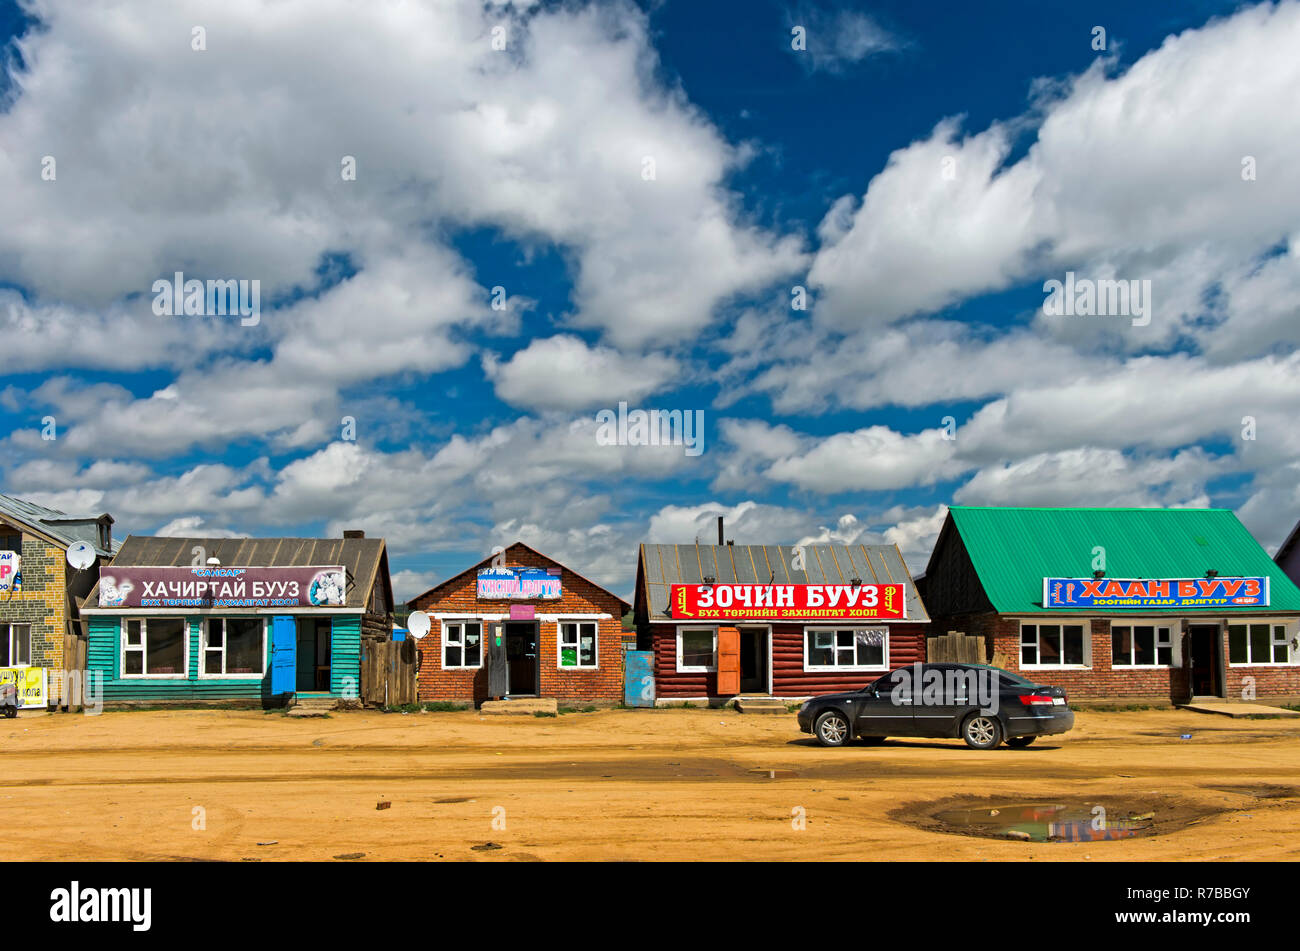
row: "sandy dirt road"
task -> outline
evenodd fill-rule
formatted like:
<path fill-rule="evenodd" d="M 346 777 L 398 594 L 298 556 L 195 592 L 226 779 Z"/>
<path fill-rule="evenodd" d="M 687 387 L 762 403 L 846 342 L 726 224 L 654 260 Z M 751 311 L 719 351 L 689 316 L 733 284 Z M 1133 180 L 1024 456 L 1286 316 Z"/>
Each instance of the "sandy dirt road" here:
<path fill-rule="evenodd" d="M 1079 713 L 1075 731 L 1021 750 L 972 751 L 958 741 L 922 740 L 824 750 L 798 731 L 793 718 L 676 709 L 646 711 L 614 710 L 549 718 L 481 717 L 474 712 L 409 714 L 339 713 L 322 720 L 240 711 L 131 712 L 22 718 L 0 722 L 0 860 L 332 860 L 341 855 L 368 860 L 1003 860 L 1294 860 L 1300 857 L 1300 723 L 1282 720 L 1239 720 L 1173 711 Z M 925 829 L 925 817 L 956 795 L 1019 803 L 1088 798 L 1133 807 L 1159 802 L 1155 825 L 1181 810 L 1184 827 L 1149 838 L 1087 843 L 1002 841 Z"/>

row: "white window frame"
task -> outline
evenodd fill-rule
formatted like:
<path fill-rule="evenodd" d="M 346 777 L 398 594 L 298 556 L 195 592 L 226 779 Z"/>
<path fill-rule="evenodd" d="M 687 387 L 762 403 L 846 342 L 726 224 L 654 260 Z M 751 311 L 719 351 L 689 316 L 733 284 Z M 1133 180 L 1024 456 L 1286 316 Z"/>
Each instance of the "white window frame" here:
<path fill-rule="evenodd" d="M 174 615 L 125 616 L 120 619 L 119 635 L 120 643 L 119 670 L 121 679 L 142 679 L 185 680 L 189 679 L 189 670 L 191 638 L 193 633 L 188 617 Z M 178 673 L 153 674 L 149 673 L 127 673 L 125 669 L 125 657 L 128 651 L 128 625 L 129 621 L 139 621 L 141 626 L 141 646 L 129 648 L 132 652 L 138 650 L 142 655 L 142 667 L 147 668 L 148 621 L 157 621 L 180 620 L 183 625 L 184 634 L 183 647 L 183 670 Z"/>
<path fill-rule="evenodd" d="M 1112 669 L 1119 670 L 1170 669 L 1180 666 L 1178 662 L 1177 642 L 1181 633 L 1181 618 L 1161 618 L 1112 618 L 1110 622 L 1111 631 L 1110 652 Z M 1158 663 L 1148 664 L 1138 664 L 1134 663 L 1116 664 L 1113 659 L 1114 650 L 1113 641 L 1115 627 L 1133 627 L 1150 626 L 1156 629 L 1154 646 Z M 1170 664 L 1162 664 L 1158 662 L 1160 647 L 1168 647 L 1170 652 Z M 1161 644 L 1159 631 L 1162 627 L 1168 631 L 1168 642 Z M 1135 652 L 1135 636 L 1131 634 L 1129 655 L 1131 660 Z"/>
<path fill-rule="evenodd" d="M 816 624 L 803 627 L 803 671 L 808 672 L 888 672 L 890 668 L 890 632 L 888 626 L 880 625 L 845 624 L 836 625 Z M 854 635 L 853 651 L 855 659 L 857 650 L 856 635 L 859 631 L 878 631 L 883 633 L 883 659 L 880 665 L 861 665 L 856 663 L 849 665 L 834 664 L 828 665 L 812 665 L 809 660 L 809 635 L 824 632 L 835 634 L 842 631 L 851 631 Z M 836 657 L 841 648 L 837 645 L 831 649 Z"/>
<path fill-rule="evenodd" d="M 556 622 L 556 669 L 563 671 L 591 671 L 598 670 L 600 666 L 599 659 L 600 634 L 599 623 L 593 620 L 576 620 L 561 619 Z M 562 652 L 565 646 L 564 637 L 564 629 L 565 625 L 572 625 L 576 630 L 576 637 L 573 645 L 579 662 L 572 666 L 566 666 L 562 664 Z M 582 625 L 592 625 L 594 632 L 593 645 L 594 663 L 585 665 L 581 663 L 581 629 Z"/>
<path fill-rule="evenodd" d="M 1291 638 L 1295 636 L 1297 622 L 1279 618 L 1229 618 L 1224 621 L 1223 635 L 1229 666 L 1238 668 L 1247 667 L 1273 667 L 1280 668 L 1296 666 L 1300 661 L 1300 652 L 1291 646 Z M 1247 626 L 1265 624 L 1270 626 L 1269 651 L 1269 661 L 1261 663 L 1249 660 L 1245 663 L 1236 663 L 1231 660 L 1231 640 L 1230 627 L 1241 625 Z M 1277 644 L 1277 627 L 1283 628 L 1282 641 L 1287 647 L 1288 660 L 1284 662 L 1272 661 L 1273 649 Z M 1251 640 L 1247 629 L 1246 644 L 1248 658 L 1251 654 Z"/>
<path fill-rule="evenodd" d="M 718 643 L 718 626 L 698 625 L 683 625 L 676 628 L 676 672 L 691 673 L 716 673 L 717 669 Z M 695 633 L 709 633 L 712 638 L 712 654 L 714 661 L 712 665 L 700 666 L 696 665 L 688 666 L 683 664 L 682 636 L 686 632 Z"/>
<path fill-rule="evenodd" d="M 446 618 L 441 621 L 440 670 L 478 670 L 483 668 L 488 642 L 488 623 L 477 617 L 471 616 Z M 466 624 L 477 624 L 480 630 L 479 663 L 472 665 L 465 664 L 455 665 L 446 665 L 447 654 L 446 650 L 449 643 L 449 628 L 456 627 L 460 630 L 459 639 L 455 642 L 460 646 L 463 661 L 465 657 L 464 633 Z"/>
<path fill-rule="evenodd" d="M 1020 619 L 1018 623 L 1017 638 L 1017 669 L 1048 670 L 1072 670 L 1093 669 L 1092 649 L 1092 617 L 1036 618 Z M 1025 626 L 1034 626 L 1036 630 L 1036 657 L 1041 658 L 1041 635 L 1036 629 L 1045 626 L 1081 626 L 1083 639 L 1083 664 L 1054 663 L 1046 664 L 1038 662 L 1031 664 L 1024 663 L 1022 649 Z M 1064 653 L 1064 642 L 1062 642 L 1062 653 Z"/>
<path fill-rule="evenodd" d="M 242 619 L 238 616 L 204 618 L 203 622 L 199 656 L 198 678 L 211 680 L 222 679 L 248 680 L 253 679 L 261 680 L 269 674 L 268 663 L 268 645 L 269 637 L 268 622 L 266 618 L 252 618 L 262 622 L 262 673 L 228 673 L 212 674 L 206 672 L 206 658 L 209 651 L 219 650 L 209 647 L 209 638 L 210 628 L 213 622 L 221 622 L 223 629 L 223 643 L 220 649 L 223 672 L 226 664 L 227 639 L 225 635 L 225 621 L 232 619 Z"/>
<path fill-rule="evenodd" d="M 31 667 L 31 629 L 33 625 L 29 622 L 6 622 L 4 624 L 7 652 L 7 656 L 10 662 L 6 665 L 13 668 Z M 27 659 L 22 663 L 13 663 L 14 651 L 13 628 L 22 626 L 27 628 Z"/>

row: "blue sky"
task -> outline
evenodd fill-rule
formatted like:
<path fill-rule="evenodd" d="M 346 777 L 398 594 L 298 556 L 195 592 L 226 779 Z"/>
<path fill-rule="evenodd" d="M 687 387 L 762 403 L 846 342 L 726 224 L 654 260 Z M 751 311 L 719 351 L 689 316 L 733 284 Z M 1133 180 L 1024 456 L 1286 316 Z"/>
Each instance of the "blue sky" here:
<path fill-rule="evenodd" d="M 122 532 L 209 535 L 335 534 L 354 526 L 388 538 L 402 598 L 519 538 L 628 595 L 639 541 L 711 540 L 718 514 L 738 542 L 893 542 L 921 569 L 948 504 L 1229 506 L 1272 548 L 1297 518 L 1300 183 L 1297 167 L 1300 3 L 1040 4 L 627 3 L 375 5 L 337 0 L 223 7 L 197 2 L 99 4 L 0 1 L 6 67 L 0 111 L 0 424 L 4 491 L 75 513 L 112 511 Z M 704 448 L 601 444 L 595 414 L 619 406 L 704 413 Z M 259 281 L 259 319 L 154 313 L 154 281 L 186 278 Z M 1044 313 L 1045 280 L 1124 281 L 1145 293 L 1121 313 L 1061 316 Z"/>

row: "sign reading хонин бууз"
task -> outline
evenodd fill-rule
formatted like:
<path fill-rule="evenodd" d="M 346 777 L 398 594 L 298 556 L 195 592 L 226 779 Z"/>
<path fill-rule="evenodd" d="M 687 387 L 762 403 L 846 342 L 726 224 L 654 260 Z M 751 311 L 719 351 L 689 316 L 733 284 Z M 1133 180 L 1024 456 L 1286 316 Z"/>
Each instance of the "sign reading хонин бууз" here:
<path fill-rule="evenodd" d="M 1167 579 L 1051 578 L 1043 578 L 1043 608 L 1050 608 L 1193 608 L 1234 607 L 1251 608 L 1266 607 L 1269 603 L 1269 579 L 1265 577 L 1219 577 Z"/>
<path fill-rule="evenodd" d="M 527 599 L 556 600 L 562 597 L 562 581 L 559 569 L 499 566 L 481 569 L 477 572 L 476 598 L 485 600 L 508 599 Z"/>

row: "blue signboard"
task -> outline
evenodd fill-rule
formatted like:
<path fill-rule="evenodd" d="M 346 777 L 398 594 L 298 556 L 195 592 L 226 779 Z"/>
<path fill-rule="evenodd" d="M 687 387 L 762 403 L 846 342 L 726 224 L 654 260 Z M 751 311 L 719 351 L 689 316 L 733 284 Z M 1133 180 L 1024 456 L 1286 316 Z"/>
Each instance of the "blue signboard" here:
<path fill-rule="evenodd" d="M 526 567 L 495 567 L 479 570 L 477 574 L 477 599 L 490 599 L 553 600 L 561 598 L 562 582 L 560 570 Z"/>
<path fill-rule="evenodd" d="M 1043 608 L 1078 609 L 1100 608 L 1117 609 L 1156 609 L 1169 610 L 1199 608 L 1261 608 L 1269 605 L 1269 579 L 1265 577 L 1210 577 L 1190 579 L 1114 579 L 1102 577 L 1085 579 L 1073 578 L 1043 578 Z"/>

